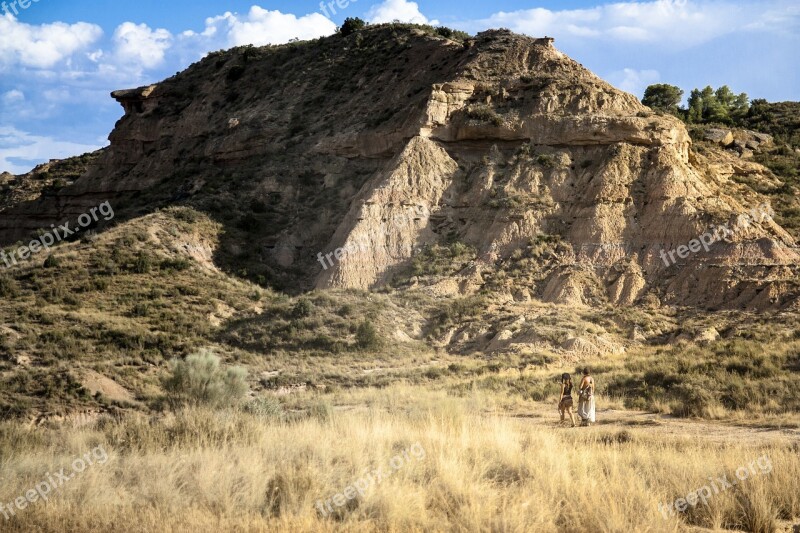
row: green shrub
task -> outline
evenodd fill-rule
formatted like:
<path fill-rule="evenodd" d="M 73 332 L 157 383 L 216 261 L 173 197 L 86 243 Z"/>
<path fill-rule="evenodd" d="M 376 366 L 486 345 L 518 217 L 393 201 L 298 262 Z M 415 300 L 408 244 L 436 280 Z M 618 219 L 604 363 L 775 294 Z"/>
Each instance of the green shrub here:
<path fill-rule="evenodd" d="M 131 312 L 131 316 L 138 317 L 145 317 L 148 315 L 150 307 L 148 303 L 142 303 L 144 302 L 135 304 Z"/>
<path fill-rule="evenodd" d="M 468 118 L 484 122 L 489 122 L 496 126 L 500 126 L 504 123 L 502 117 L 495 112 L 490 106 L 483 104 L 471 106 L 467 109 L 467 114 Z"/>
<path fill-rule="evenodd" d="M 300 299 L 297 303 L 293 308 L 291 314 L 292 317 L 297 319 L 304 318 L 311 316 L 314 306 L 309 300 L 305 299 Z"/>
<path fill-rule="evenodd" d="M 187 270 L 191 267 L 191 263 L 187 258 L 179 258 L 173 259 L 166 259 L 162 261 L 159 266 L 159 269 L 165 271 L 183 271 Z"/>
<path fill-rule="evenodd" d="M 554 166 L 554 159 L 552 155 L 541 154 L 537 157 L 536 162 L 540 165 L 548 168 Z"/>
<path fill-rule="evenodd" d="M 170 215 L 177 220 L 182 221 L 188 223 L 193 223 L 197 222 L 200 218 L 201 214 L 194 210 L 190 208 L 180 207 L 175 207 L 168 210 L 167 211 Z"/>
<path fill-rule="evenodd" d="M 16 280 L 6 275 L 0 275 L 0 297 L 9 298 L 14 298 L 19 295 L 19 288 Z"/>
<path fill-rule="evenodd" d="M 171 360 L 172 374 L 164 380 L 163 385 L 167 393 L 167 399 L 173 406 L 188 405 L 208 405 L 216 407 L 225 407 L 237 405 L 242 401 L 249 389 L 246 379 L 247 375 L 246 370 L 240 367 L 233 367 L 225 369 L 220 368 L 220 358 L 210 350 L 204 349 L 188 356 L 184 360 Z"/>
<path fill-rule="evenodd" d="M 717 404 L 716 400 L 706 388 L 695 383 L 682 383 L 670 391 L 670 395 L 674 397 L 675 401 L 672 405 L 672 410 L 674 414 L 684 417 L 689 417 L 706 418 L 710 416 L 710 411 L 713 406 Z"/>
<path fill-rule="evenodd" d="M 410 276 L 447 275 L 462 269 L 471 260 L 475 258 L 476 254 L 476 249 L 459 241 L 455 241 L 446 246 L 436 244 L 431 246 L 426 245 L 421 252 L 412 259 L 410 272 Z"/>
<path fill-rule="evenodd" d="M 327 422 L 331 421 L 334 415 L 334 408 L 329 402 L 321 400 L 312 404 L 307 411 L 307 415 L 309 418 L 317 420 L 321 422 Z"/>
<path fill-rule="evenodd" d="M 356 343 L 358 347 L 363 350 L 375 350 L 380 349 L 382 345 L 382 341 L 375 326 L 368 320 L 364 320 L 358 327 L 356 333 Z"/>
<path fill-rule="evenodd" d="M 367 23 L 360 18 L 356 17 L 353 18 L 347 17 L 340 28 L 338 28 L 338 31 L 341 35 L 346 36 L 356 32 L 366 27 Z"/>
<path fill-rule="evenodd" d="M 57 281 L 46 287 L 40 288 L 40 296 L 46 301 L 54 304 L 63 302 L 64 299 L 69 293 L 67 288 L 62 281 Z"/>
<path fill-rule="evenodd" d="M 140 252 L 137 256 L 135 261 L 132 267 L 132 272 L 139 274 L 145 274 L 150 272 L 152 265 L 152 260 L 150 256 L 144 252 Z"/>
<path fill-rule="evenodd" d="M 435 31 L 439 35 L 448 39 L 459 42 L 463 42 L 471 37 L 467 32 L 456 30 L 446 27 L 437 27 Z"/>
<path fill-rule="evenodd" d="M 245 71 L 245 67 L 242 65 L 233 65 L 228 71 L 226 75 L 227 81 L 236 81 L 240 79 L 243 75 Z"/>
<path fill-rule="evenodd" d="M 249 413 L 261 419 L 272 421 L 281 421 L 285 419 L 286 413 L 281 403 L 273 397 L 264 396 L 256 398 L 246 404 L 244 408 L 245 412 Z"/>
<path fill-rule="evenodd" d="M 264 214 L 268 212 L 268 207 L 266 203 L 259 199 L 255 198 L 250 201 L 250 208 L 253 213 L 260 214 Z"/>
<path fill-rule="evenodd" d="M 250 233 L 262 231 L 264 224 L 262 220 L 258 217 L 251 213 L 247 213 L 238 220 L 236 224 L 237 227 L 242 230 Z"/>
<path fill-rule="evenodd" d="M 59 260 L 53 255 L 48 255 L 43 264 L 44 269 L 45 268 L 57 268 L 60 264 Z"/>

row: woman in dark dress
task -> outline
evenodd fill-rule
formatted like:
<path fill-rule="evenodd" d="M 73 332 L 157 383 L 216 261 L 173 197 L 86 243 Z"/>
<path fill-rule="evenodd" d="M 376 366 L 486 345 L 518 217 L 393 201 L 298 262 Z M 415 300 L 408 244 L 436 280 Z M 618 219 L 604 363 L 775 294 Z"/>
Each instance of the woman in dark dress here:
<path fill-rule="evenodd" d="M 573 385 L 570 374 L 564 373 L 561 380 L 561 389 L 560 400 L 558 406 L 559 412 L 561 416 L 561 423 L 565 422 L 565 415 L 568 413 L 573 427 L 575 427 L 575 419 L 572 411 L 573 405 L 572 391 Z"/>

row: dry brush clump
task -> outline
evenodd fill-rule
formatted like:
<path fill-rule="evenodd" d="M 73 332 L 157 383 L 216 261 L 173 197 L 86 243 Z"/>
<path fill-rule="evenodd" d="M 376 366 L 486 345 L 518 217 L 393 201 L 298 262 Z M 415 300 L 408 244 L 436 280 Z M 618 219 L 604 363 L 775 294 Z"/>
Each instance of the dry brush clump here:
<path fill-rule="evenodd" d="M 748 531 L 774 531 L 778 521 L 800 518 L 800 459 L 797 446 L 782 440 L 720 443 L 702 438 L 673 437 L 651 428 L 560 430 L 512 418 L 480 414 L 493 407 L 489 396 L 458 397 L 404 386 L 369 393 L 368 407 L 355 411 L 308 409 L 308 416 L 273 416 L 276 406 L 262 406 L 266 411 L 191 409 L 156 418 L 134 415 L 117 420 L 105 419 L 78 431 L 57 427 L 33 430 L 11 423 L 0 424 L 0 449 L 4 460 L 0 501 L 11 501 L 44 473 L 93 446 L 103 445 L 111 458 L 104 467 L 77 478 L 47 502 L 34 505 L 3 523 L 4 531 L 101 531 L 182 530 L 214 524 L 218 531 L 481 531 L 683 531 L 691 526 L 736 528 Z M 731 473 L 766 453 L 774 468 L 708 500 L 708 506 L 697 506 L 684 513 L 664 519 L 658 507 L 706 484 L 708 478 Z M 352 481 L 380 467 L 390 474 L 328 515 L 320 514 L 318 504 L 343 491 Z M 425 455 L 389 472 L 389 459 L 417 444 Z M 307 407 L 323 400 L 309 395 Z"/>
<path fill-rule="evenodd" d="M 235 406 L 242 401 L 249 390 L 247 379 L 247 371 L 240 367 L 232 367 L 224 368 L 220 366 L 220 358 L 213 351 L 206 349 L 202 349 L 183 360 L 177 359 L 171 361 L 172 373 L 162 381 L 169 403 L 174 407 L 189 405 L 195 406 L 202 405 L 209 405 L 213 407 L 224 407 Z"/>

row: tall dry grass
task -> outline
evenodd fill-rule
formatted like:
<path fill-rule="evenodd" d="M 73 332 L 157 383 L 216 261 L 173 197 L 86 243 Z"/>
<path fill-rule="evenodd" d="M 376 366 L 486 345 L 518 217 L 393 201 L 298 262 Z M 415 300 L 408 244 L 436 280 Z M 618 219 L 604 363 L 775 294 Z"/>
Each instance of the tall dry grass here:
<path fill-rule="evenodd" d="M 347 411 L 314 409 L 309 416 L 267 417 L 236 411 L 190 410 L 157 419 L 132 415 L 121 420 L 100 419 L 93 427 L 76 430 L 58 427 L 33 429 L 9 423 L 0 424 L 0 501 L 8 503 L 54 471 L 101 444 L 111 457 L 105 465 L 94 465 L 53 493 L 49 502 L 36 502 L 7 521 L 0 515 L 1 531 L 183 531 L 539 531 L 682 531 L 692 526 L 775 532 L 779 520 L 800 517 L 800 446 L 785 441 L 733 442 L 722 444 L 666 436 L 654 428 L 617 428 L 561 429 L 521 419 L 481 414 L 493 409 L 491 398 L 477 395 L 460 399 L 437 392 L 399 387 L 359 395 L 360 407 Z M 664 519 L 658 507 L 705 485 L 709 477 L 728 475 L 766 453 L 774 466 L 769 474 L 759 474 L 682 515 Z M 417 443 L 425 450 L 424 458 L 415 458 L 329 517 L 322 517 L 315 505 L 342 492 L 367 470 L 387 465 L 392 457 Z"/>

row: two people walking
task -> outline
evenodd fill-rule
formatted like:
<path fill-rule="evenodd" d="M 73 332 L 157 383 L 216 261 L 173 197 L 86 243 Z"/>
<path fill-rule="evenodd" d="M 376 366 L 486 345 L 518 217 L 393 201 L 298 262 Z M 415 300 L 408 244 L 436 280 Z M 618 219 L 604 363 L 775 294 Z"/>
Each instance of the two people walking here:
<path fill-rule="evenodd" d="M 595 422 L 595 385 L 588 368 L 583 368 L 583 376 L 579 386 L 578 395 L 578 415 L 581 420 L 581 426 L 588 426 Z M 572 379 L 569 373 L 563 373 L 561 381 L 561 390 L 560 399 L 558 407 L 562 424 L 566 419 L 566 415 L 568 414 L 573 427 L 575 427 L 575 419 L 572 411 L 573 407 L 573 399 L 572 397 L 573 385 Z"/>

